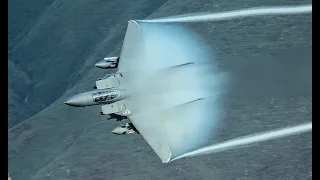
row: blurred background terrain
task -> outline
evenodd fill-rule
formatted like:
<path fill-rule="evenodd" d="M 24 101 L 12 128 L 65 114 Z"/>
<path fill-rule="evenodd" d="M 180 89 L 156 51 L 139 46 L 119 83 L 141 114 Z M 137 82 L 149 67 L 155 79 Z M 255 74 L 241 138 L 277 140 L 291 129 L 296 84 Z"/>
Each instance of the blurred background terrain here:
<path fill-rule="evenodd" d="M 311 4 L 310 0 L 297 1 L 289 0 L 259 0 L 255 1 L 243 0 L 235 2 L 203 0 L 196 1 L 166 0 L 149 1 L 145 0 L 112 0 L 108 1 L 92 0 L 61 0 L 27 1 L 9 0 L 8 12 L 9 18 L 8 43 L 8 152 L 9 173 L 13 180 L 64 179 L 221 179 L 312 179 L 312 135 L 308 133 L 262 143 L 244 148 L 203 156 L 185 159 L 163 165 L 141 136 L 115 136 L 109 132 L 119 123 L 112 121 L 108 121 L 99 115 L 100 107 L 78 108 L 69 107 L 63 104 L 64 100 L 71 95 L 92 89 L 96 79 L 109 72 L 95 68 L 94 64 L 106 56 L 119 56 L 128 20 L 133 19 L 144 19 L 200 12 L 215 12 L 260 6 L 291 5 Z M 216 133 L 217 137 L 214 142 L 271 129 L 279 128 L 311 121 L 312 105 L 311 81 L 312 51 L 312 21 L 311 14 L 304 15 L 266 16 L 217 22 L 186 23 L 182 25 L 196 32 L 211 51 L 219 68 L 236 74 L 235 81 L 225 100 L 225 114 Z"/>

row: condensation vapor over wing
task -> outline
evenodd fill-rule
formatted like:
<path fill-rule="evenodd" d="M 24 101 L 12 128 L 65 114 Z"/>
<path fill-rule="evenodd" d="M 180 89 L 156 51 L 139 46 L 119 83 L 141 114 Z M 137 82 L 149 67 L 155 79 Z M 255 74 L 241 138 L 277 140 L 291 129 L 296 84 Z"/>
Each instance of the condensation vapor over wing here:
<path fill-rule="evenodd" d="M 143 96 L 135 96 L 135 98 L 140 98 L 139 102 L 144 102 L 144 105 L 149 104 L 149 107 L 157 107 L 161 106 L 165 107 L 180 104 L 200 98 L 208 97 L 214 95 L 210 93 L 217 95 L 221 92 L 221 88 L 225 74 L 218 72 L 213 60 L 204 49 L 202 49 L 196 35 L 189 31 L 181 27 L 174 25 L 164 25 L 145 23 L 138 23 L 137 27 L 134 32 L 136 38 L 139 36 L 137 44 L 131 51 L 135 51 L 133 59 L 128 59 L 130 66 L 121 69 L 119 71 L 127 73 L 126 77 L 128 89 L 135 93 L 143 94 Z M 220 90 L 214 89 L 215 88 L 220 88 Z"/>
<path fill-rule="evenodd" d="M 126 81 L 125 88 L 130 90 L 133 94 L 128 99 L 124 100 L 126 104 L 133 113 L 130 117 L 133 123 L 152 146 L 157 147 L 153 142 L 158 141 L 162 144 L 168 146 L 173 156 L 175 157 L 191 150 L 199 148 L 201 144 L 207 140 L 219 120 L 219 102 L 222 98 L 225 89 L 222 85 L 225 83 L 226 74 L 219 72 L 212 59 L 204 49 L 202 49 L 198 40 L 195 35 L 179 26 L 171 25 L 163 25 L 144 23 L 129 24 L 121 55 L 121 59 L 126 58 L 119 65 L 119 71 L 123 73 Z M 167 160 L 167 155 L 161 151 L 156 151 L 165 163 Z M 133 51 L 132 55 L 125 51 Z"/>
<path fill-rule="evenodd" d="M 199 50 L 200 46 L 196 35 L 184 28 L 182 28 L 177 25 L 168 25 L 148 23 L 138 23 L 134 21 L 130 21 L 127 30 L 120 58 L 125 60 L 119 62 L 119 72 L 153 71 L 165 68 L 192 62 L 199 62 L 208 61 L 208 58 L 205 52 Z"/>
<path fill-rule="evenodd" d="M 229 76 L 222 76 L 213 64 L 211 71 L 212 76 L 190 76 L 177 76 L 171 84 L 170 80 L 175 74 L 163 74 L 162 85 L 167 79 L 169 82 L 166 90 L 178 89 L 169 96 L 163 92 L 158 93 L 156 97 L 168 97 L 169 101 L 162 102 L 165 103 L 179 104 L 181 99 L 186 99 L 199 92 L 200 96 L 214 97 L 208 109 L 204 106 L 195 106 L 194 111 L 180 110 L 173 111 L 178 105 L 168 111 L 152 108 L 156 102 L 161 102 L 151 93 L 141 99 L 147 104 L 146 113 L 137 114 L 135 119 L 142 119 L 146 121 L 151 118 L 155 119 L 159 126 L 147 126 L 153 128 L 165 137 L 172 137 L 168 139 L 175 157 L 195 156 L 224 150 L 256 142 L 274 139 L 312 130 L 312 123 L 300 125 L 291 128 L 273 131 L 269 126 L 262 126 L 270 119 L 281 115 L 290 120 L 290 124 L 294 115 L 281 113 L 274 110 L 267 109 L 275 98 L 279 111 L 293 108 L 289 104 L 281 105 L 293 97 L 307 100 L 311 97 L 312 61 L 307 49 L 300 49 L 293 57 L 292 50 L 287 49 L 272 56 L 266 52 L 261 51 L 258 57 L 232 57 L 225 63 L 220 60 L 223 65 L 223 71 Z M 175 26 L 169 24 L 152 24 L 148 22 L 187 22 L 224 20 L 251 16 L 270 15 L 306 14 L 312 13 L 312 5 L 299 6 L 260 8 L 242 10 L 180 17 L 138 21 L 144 27 L 142 31 L 151 33 L 144 36 L 144 48 L 150 50 L 143 53 L 143 57 L 151 57 L 158 61 L 146 63 L 146 67 L 154 70 L 158 67 L 168 67 L 176 62 L 185 63 L 194 60 L 202 60 L 206 62 L 213 59 L 207 56 L 196 44 L 197 40 L 194 35 L 183 36 L 184 30 L 173 31 L 168 29 Z M 180 156 L 183 152 L 201 146 L 196 142 L 202 135 L 206 137 L 208 131 L 214 132 L 218 123 L 228 125 L 228 128 L 221 128 L 227 132 L 221 131 L 217 133 L 230 138 L 238 138 L 225 142 L 214 139 L 216 144 Z M 251 117 L 254 113 L 258 115 L 262 130 L 269 133 L 257 134 L 256 128 L 250 128 L 250 123 L 256 123 L 253 119 L 245 118 L 246 122 L 236 121 L 242 117 Z M 180 93 L 180 81 L 195 85 L 188 93 Z M 217 89 L 213 88 L 196 89 L 202 87 L 206 82 L 213 87 L 216 79 L 222 88 L 213 93 Z M 191 135 L 183 134 L 179 128 L 196 132 L 194 140 Z M 299 114 L 303 116 L 309 111 L 308 106 L 297 103 L 295 105 L 299 107 L 303 106 L 305 111 Z M 181 136 L 191 139 L 190 146 L 184 146 Z M 289 122 L 281 119 L 276 121 L 279 127 L 286 126 Z M 234 133 L 242 123 L 249 127 L 242 127 L 243 132 Z M 156 81 L 160 76 L 153 74 L 147 77 Z M 251 136 L 239 139 L 239 134 L 255 134 Z M 180 36 L 189 40 L 188 43 L 179 40 Z M 172 115 L 172 112 L 181 112 L 181 119 L 177 118 L 179 113 Z M 310 121 L 310 118 L 304 118 L 298 122 Z M 164 124 L 172 124 L 174 128 L 170 128 Z M 172 40 L 174 44 L 165 44 Z M 185 70 L 186 74 L 193 71 Z M 182 114 L 188 113 L 187 118 Z M 271 42 L 270 38 L 264 41 Z M 195 52 L 192 48 L 200 50 Z M 148 101 L 154 98 L 154 102 Z M 166 109 L 170 106 L 162 106 Z M 308 28 L 307 22 L 304 27 Z M 310 32 L 306 28 L 306 33 Z M 178 42 L 176 47 L 174 42 Z M 224 111 L 224 115 L 219 114 Z M 208 122 L 208 127 L 204 126 Z M 171 38 L 170 33 L 174 34 Z M 201 92 L 209 92 L 208 94 Z M 196 114 L 200 116 L 192 116 Z"/>
<path fill-rule="evenodd" d="M 198 149 L 207 143 L 207 141 L 219 123 L 219 100 L 212 98 L 204 98 L 206 99 L 201 99 L 171 107 L 163 108 L 154 108 L 146 106 L 143 112 L 135 114 L 132 117 L 134 125 L 141 129 L 142 134 L 143 136 L 143 132 L 149 132 L 150 136 L 154 136 L 161 141 L 161 144 L 167 144 L 172 154 L 171 158 L 177 157 L 192 150 Z M 168 101 L 172 101 L 169 98 Z"/>
<path fill-rule="evenodd" d="M 213 58 L 209 56 L 202 44 L 200 44 L 196 34 L 176 25 L 168 25 L 148 23 L 129 23 L 127 34 L 125 38 L 121 55 L 121 59 L 126 59 L 119 63 L 119 72 L 123 72 L 127 84 L 133 92 L 139 93 L 165 89 L 171 91 L 175 89 L 190 89 L 190 87 L 200 89 L 205 86 L 208 87 L 217 86 L 220 82 L 221 78 L 217 78 L 217 76 L 224 76 L 215 66 Z"/>

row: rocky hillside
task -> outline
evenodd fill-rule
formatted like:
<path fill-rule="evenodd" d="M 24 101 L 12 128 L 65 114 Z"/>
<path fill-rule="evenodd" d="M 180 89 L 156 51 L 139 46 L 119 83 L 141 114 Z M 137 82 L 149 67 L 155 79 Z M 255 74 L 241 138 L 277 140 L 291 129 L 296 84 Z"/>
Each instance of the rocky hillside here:
<path fill-rule="evenodd" d="M 119 123 L 112 121 L 108 121 L 99 115 L 100 107 L 74 108 L 62 104 L 67 97 L 91 89 L 95 80 L 108 72 L 94 68 L 95 63 L 105 56 L 117 56 L 120 51 L 128 20 L 168 16 L 199 12 L 214 12 L 259 6 L 309 4 L 309 0 L 300 1 L 248 0 L 236 1 L 184 0 L 153 1 L 143 0 L 114 0 L 110 1 L 88 0 L 62 0 L 35 2 L 10 0 L 9 3 L 8 96 L 9 115 L 8 120 L 8 171 L 13 180 L 21 180 L 108 179 L 266 179 L 312 179 L 312 134 L 308 133 L 262 143 L 247 147 L 204 156 L 185 159 L 167 164 L 162 164 L 157 156 L 140 136 L 115 136 L 109 132 Z M 287 16 L 268 16 L 217 22 L 185 23 L 181 25 L 200 35 L 204 43 L 215 58 L 218 67 L 232 74 L 230 89 L 224 101 L 224 115 L 217 129 L 216 135 L 212 142 L 218 142 L 245 135 L 311 121 L 312 103 L 311 83 L 312 65 L 312 22 L 311 15 L 291 15 Z"/>

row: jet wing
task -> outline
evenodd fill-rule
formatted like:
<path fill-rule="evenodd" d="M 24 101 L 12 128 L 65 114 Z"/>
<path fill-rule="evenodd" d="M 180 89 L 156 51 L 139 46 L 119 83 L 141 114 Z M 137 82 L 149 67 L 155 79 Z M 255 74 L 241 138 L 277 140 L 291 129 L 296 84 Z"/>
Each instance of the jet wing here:
<path fill-rule="evenodd" d="M 130 120 L 135 127 L 137 129 L 144 139 L 150 146 L 153 150 L 159 157 L 162 161 L 164 163 L 168 163 L 172 156 L 172 154 L 168 141 L 169 140 L 164 138 L 166 138 L 163 134 L 161 130 L 162 129 L 159 125 L 159 121 L 158 121 L 154 119 L 150 119 L 148 120 L 148 117 L 143 114 L 139 114 L 141 115 L 135 115 L 131 117 L 130 116 Z M 153 118 L 154 117 L 149 117 L 149 118 Z"/>
<path fill-rule="evenodd" d="M 129 119 L 142 136 L 164 163 L 169 162 L 172 158 L 200 147 L 209 136 L 216 121 L 218 114 L 218 106 L 214 99 L 211 92 L 220 93 L 218 86 L 219 79 L 212 68 L 208 65 L 200 66 L 195 65 L 204 59 L 204 53 L 199 54 L 198 47 L 188 33 L 176 27 L 149 23 L 142 23 L 134 21 L 129 22 L 122 49 L 118 66 L 118 72 L 122 73 L 123 77 L 120 87 L 130 92 L 130 96 L 122 101 L 119 107 L 124 107 L 131 112 Z M 111 112 L 120 110 L 105 107 L 106 111 Z"/>
<path fill-rule="evenodd" d="M 212 106 L 208 103 L 208 99 L 200 98 L 182 104 L 160 108 L 147 108 L 148 104 L 144 107 L 142 111 L 135 112 L 127 101 L 126 106 L 131 110 L 133 110 L 132 115 L 128 117 L 132 123 L 146 141 L 158 156 L 159 156 L 163 163 L 167 163 L 172 159 L 197 148 L 205 143 L 211 132 L 208 128 L 212 128 L 213 122 L 215 122 L 212 115 L 213 113 Z"/>
<path fill-rule="evenodd" d="M 215 96 L 211 93 L 213 89 L 219 96 L 219 90 L 214 85 L 208 86 L 209 82 L 208 78 L 200 73 L 205 68 L 184 66 L 167 70 L 165 74 L 162 74 L 163 70 L 158 73 L 143 73 L 139 72 L 139 75 L 130 75 L 135 79 L 133 83 L 127 83 L 125 88 L 133 92 L 131 96 L 121 102 L 125 105 L 126 109 L 131 112 L 129 119 L 142 136 L 164 163 L 168 163 L 171 159 L 195 149 L 201 147 L 212 133 L 212 129 L 217 121 L 218 115 L 218 106 L 215 102 Z M 202 79 L 197 81 L 197 78 Z"/>
<path fill-rule="evenodd" d="M 141 114 L 139 115 L 135 115 L 131 117 L 130 116 L 130 120 L 135 127 L 137 129 L 144 139 L 150 146 L 159 157 L 162 161 L 164 163 L 168 163 L 172 156 L 172 152 L 168 141 L 161 130 L 162 130 L 161 123 L 159 123 L 158 118 L 155 121 L 154 116 L 149 117 L 150 119 L 148 120 L 148 116 L 143 115 L 145 114 Z"/>
<path fill-rule="evenodd" d="M 142 28 L 138 25 L 136 21 L 131 20 L 128 22 L 128 26 L 127 29 L 122 48 L 120 56 L 120 60 L 118 64 L 118 72 L 125 72 L 130 71 L 130 67 L 133 68 L 135 67 L 135 62 L 138 62 L 142 55 L 141 52 L 143 47 L 143 43 L 142 41 L 143 39 Z"/>
<path fill-rule="evenodd" d="M 155 23 L 144 23 L 137 21 L 129 20 L 127 29 L 122 48 L 120 56 L 120 60 L 118 66 L 118 72 L 122 72 L 149 71 L 154 71 L 160 69 L 184 64 L 202 60 L 198 55 L 199 53 L 198 48 L 193 47 L 198 46 L 193 39 L 189 38 L 190 33 L 183 29 L 173 26 L 159 25 Z M 192 44 L 194 46 L 188 46 L 188 44 Z"/>

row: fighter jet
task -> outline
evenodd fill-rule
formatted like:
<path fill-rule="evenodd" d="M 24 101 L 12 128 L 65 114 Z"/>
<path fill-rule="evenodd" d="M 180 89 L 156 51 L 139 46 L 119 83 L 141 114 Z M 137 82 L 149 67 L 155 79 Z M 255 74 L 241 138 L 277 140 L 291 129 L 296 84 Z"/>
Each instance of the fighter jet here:
<path fill-rule="evenodd" d="M 108 74 L 97 81 L 93 91 L 85 92 L 69 98 L 65 103 L 70 106 L 81 107 L 101 105 L 101 115 L 109 115 L 111 118 L 115 116 L 117 120 L 127 119 L 131 122 L 120 126 L 111 131 L 114 134 L 120 135 L 127 134 L 140 134 L 147 142 L 164 163 L 169 162 L 172 158 L 182 154 L 189 150 L 197 147 L 200 143 L 199 138 L 203 138 L 209 131 L 210 124 L 204 121 L 209 116 L 213 116 L 212 106 L 204 100 L 210 96 L 208 88 L 209 82 L 200 72 L 199 67 L 201 70 L 208 69 L 208 65 L 195 65 L 196 58 L 188 56 L 188 51 L 181 50 L 183 58 L 179 58 L 177 53 L 180 49 L 181 43 L 170 39 L 162 42 L 170 44 L 164 45 L 156 49 L 150 50 L 155 46 L 149 43 L 154 43 L 156 38 L 161 35 L 154 26 L 148 26 L 145 24 L 132 20 L 129 21 L 120 57 L 108 57 L 94 65 L 99 68 L 107 69 L 118 68 L 116 73 Z M 167 54 L 175 55 L 173 59 L 168 56 L 167 61 L 162 56 Z M 166 38 L 165 34 L 161 39 Z"/>

